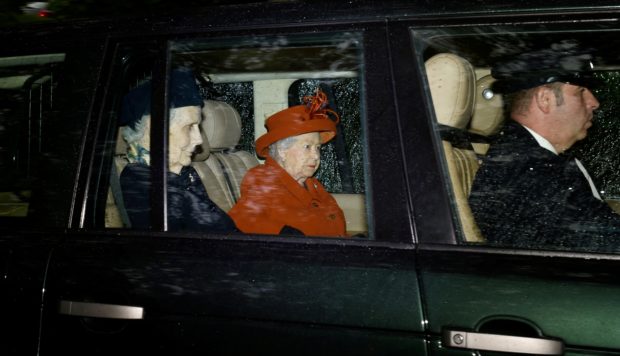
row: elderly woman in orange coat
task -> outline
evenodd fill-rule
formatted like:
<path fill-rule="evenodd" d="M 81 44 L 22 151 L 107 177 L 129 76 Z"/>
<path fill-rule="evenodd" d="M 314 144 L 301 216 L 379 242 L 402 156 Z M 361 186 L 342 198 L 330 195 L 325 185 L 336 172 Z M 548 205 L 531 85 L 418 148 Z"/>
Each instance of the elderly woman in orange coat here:
<path fill-rule="evenodd" d="M 257 139 L 256 150 L 258 155 L 265 158 L 265 163 L 248 171 L 241 184 L 241 197 L 229 212 L 239 229 L 246 233 L 269 234 L 302 234 L 312 236 L 346 236 L 344 214 L 333 197 L 328 193 L 320 182 L 313 176 L 320 164 L 320 146 L 335 137 L 338 117 L 333 111 L 326 109 L 327 101 L 325 94 L 319 91 L 316 95 L 304 98 L 305 105 L 292 106 L 269 117 L 266 122 L 267 133 Z M 330 114 L 334 116 L 335 120 L 330 119 Z"/>

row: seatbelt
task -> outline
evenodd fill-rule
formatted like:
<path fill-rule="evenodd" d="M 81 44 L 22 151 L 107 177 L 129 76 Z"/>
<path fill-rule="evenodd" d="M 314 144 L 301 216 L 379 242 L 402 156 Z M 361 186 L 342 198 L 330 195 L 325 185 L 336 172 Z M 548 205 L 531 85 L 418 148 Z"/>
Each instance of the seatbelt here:
<path fill-rule="evenodd" d="M 127 212 L 124 206 L 124 201 L 122 196 L 122 192 L 120 184 L 120 180 L 115 161 L 113 161 L 111 170 L 110 179 L 110 188 L 115 201 L 116 206 L 124 226 L 127 228 L 131 228 L 131 223 L 128 216 Z"/>
<path fill-rule="evenodd" d="M 453 147 L 461 149 L 473 150 L 472 142 L 479 142 L 486 143 L 489 141 L 486 137 L 468 132 L 468 131 L 452 127 L 447 125 L 439 124 L 439 132 L 442 139 L 451 143 Z"/>
<path fill-rule="evenodd" d="M 344 134 L 340 121 L 337 126 L 337 132 L 334 141 L 334 145 L 336 152 L 337 160 L 337 164 L 339 168 L 343 192 L 351 193 L 354 192 L 353 183 L 353 175 L 346 149 Z M 325 83 L 320 83 L 319 88 L 327 95 L 329 108 L 333 110 L 340 116 L 342 115 L 336 102 L 336 99 L 331 86 Z"/>
<path fill-rule="evenodd" d="M 216 160 L 219 164 L 225 179 L 227 185 L 230 191 L 233 198 L 233 201 L 236 203 L 238 199 L 237 194 L 236 196 L 234 186 L 232 183 L 230 176 L 226 167 L 220 158 L 217 153 L 212 152 L 211 154 L 214 156 Z"/>

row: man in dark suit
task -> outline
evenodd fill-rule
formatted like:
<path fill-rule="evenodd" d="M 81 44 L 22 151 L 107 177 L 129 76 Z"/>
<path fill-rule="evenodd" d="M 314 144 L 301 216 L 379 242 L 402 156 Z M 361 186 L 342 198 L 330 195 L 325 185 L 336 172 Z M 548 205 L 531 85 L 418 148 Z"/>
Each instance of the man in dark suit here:
<path fill-rule="evenodd" d="M 493 68 L 492 74 L 497 80 L 493 89 L 504 94 L 510 105 L 510 118 L 493 143 L 475 178 L 469 200 L 475 218 L 483 234 L 490 243 L 506 246 L 597 251 L 614 251 L 620 249 L 620 217 L 603 201 L 587 171 L 580 161 L 564 154 L 574 143 L 585 138 L 592 123 L 594 110 L 598 108 L 599 102 L 590 90 L 596 81 L 589 70 L 592 66 L 589 55 L 567 51 L 542 51 L 522 55 L 512 61 L 500 64 Z"/>

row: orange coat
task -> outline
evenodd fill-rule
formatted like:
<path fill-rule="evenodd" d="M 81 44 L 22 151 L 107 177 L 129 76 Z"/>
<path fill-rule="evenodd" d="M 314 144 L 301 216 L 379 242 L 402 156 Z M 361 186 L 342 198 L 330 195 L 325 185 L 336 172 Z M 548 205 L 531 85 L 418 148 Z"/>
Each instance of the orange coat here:
<path fill-rule="evenodd" d="M 253 168 L 247 172 L 241 184 L 241 197 L 228 213 L 232 218 L 239 229 L 245 233 L 270 234 L 277 234 L 287 225 L 301 231 L 306 235 L 313 236 L 346 236 L 344 214 L 333 197 L 328 193 L 316 178 L 308 178 L 305 182 L 306 189 L 300 185 L 277 163 L 271 157 L 267 157 L 265 164 Z"/>

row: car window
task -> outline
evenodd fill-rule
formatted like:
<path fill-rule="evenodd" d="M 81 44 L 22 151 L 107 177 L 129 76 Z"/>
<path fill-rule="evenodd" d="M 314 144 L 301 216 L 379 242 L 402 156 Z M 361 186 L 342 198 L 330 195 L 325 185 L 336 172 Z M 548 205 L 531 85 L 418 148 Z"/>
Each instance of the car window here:
<path fill-rule="evenodd" d="M 203 232 L 244 233 L 230 227 L 227 215 L 244 194 L 241 184 L 248 171 L 265 163 L 265 156 L 257 155 L 255 141 L 266 134 L 265 120 L 281 110 L 305 104 L 320 91 L 327 102 L 321 104 L 320 110 L 329 109 L 328 120 L 338 123 L 332 139 L 320 145 L 320 163 L 314 175 L 324 190 L 322 194 L 330 196 L 337 211 L 326 213 L 327 219 L 336 219 L 340 209 L 346 236 L 368 237 L 364 155 L 361 101 L 361 82 L 362 55 L 359 35 L 347 33 L 304 36 L 245 37 L 241 39 L 194 39 L 170 42 L 169 46 L 170 68 L 168 74 L 168 162 L 167 183 L 169 189 L 174 189 L 180 176 L 186 182 L 183 189 L 195 189 L 192 203 L 181 203 L 179 196 L 169 190 L 167 196 L 168 229 Z M 119 91 L 109 102 L 112 107 L 109 128 L 101 146 L 107 149 L 100 154 L 109 156 L 109 182 L 103 199 L 103 188 L 99 193 L 98 222 L 107 228 L 149 229 L 149 223 L 136 223 L 130 220 L 138 201 L 147 196 L 150 188 L 135 190 L 135 194 L 127 196 L 127 184 L 144 188 L 136 178 L 138 164 L 143 163 L 147 175 L 153 152 L 144 145 L 130 142 L 135 130 L 127 131 L 128 121 L 132 126 L 144 112 L 144 100 L 136 97 L 152 94 L 141 89 L 153 81 L 153 58 L 147 49 L 137 49 L 134 45 L 121 47 L 115 78 Z M 122 177 L 133 171 L 131 183 Z M 128 112 L 135 112 L 130 121 L 125 117 Z M 179 142 L 177 132 L 186 132 Z M 171 164 L 178 161 L 182 163 L 175 169 Z M 199 221 L 187 222 L 192 217 L 199 217 Z M 319 237 L 322 230 L 312 230 Z M 187 119 L 187 125 L 177 124 Z M 298 234 L 295 227 L 290 233 Z M 245 192 L 252 195 L 253 188 Z M 148 203 L 140 206 L 148 208 Z"/>
<path fill-rule="evenodd" d="M 444 182 L 451 197 L 454 219 L 461 244 L 486 244 L 531 249 L 554 249 L 580 251 L 617 252 L 620 248 L 619 234 L 620 161 L 617 154 L 618 140 L 618 68 L 617 31 L 612 28 L 570 28 L 549 25 L 534 27 L 479 27 L 412 30 L 415 45 L 424 67 L 426 91 L 437 144 L 443 162 Z M 553 106 L 543 106 L 542 96 L 553 102 Z"/>
<path fill-rule="evenodd" d="M 30 223 L 35 212 L 32 202 L 42 198 L 37 188 L 45 178 L 40 173 L 40 165 L 50 147 L 45 135 L 51 122 L 55 107 L 58 83 L 63 79 L 59 74 L 65 59 L 65 53 L 49 53 L 45 54 L 22 56 L 0 57 L 0 172 L 0 217 L 5 224 L 26 225 Z"/>

